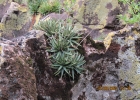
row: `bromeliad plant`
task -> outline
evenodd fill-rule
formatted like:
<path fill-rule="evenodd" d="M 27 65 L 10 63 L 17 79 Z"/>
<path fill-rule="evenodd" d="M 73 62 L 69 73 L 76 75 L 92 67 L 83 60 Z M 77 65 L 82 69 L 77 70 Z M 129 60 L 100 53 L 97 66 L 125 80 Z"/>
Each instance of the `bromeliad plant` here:
<path fill-rule="evenodd" d="M 79 42 L 78 39 L 82 38 L 80 34 L 76 34 L 78 33 L 74 30 L 72 25 L 68 25 L 64 26 L 65 27 L 61 30 L 61 34 L 60 35 L 67 40 L 69 44 L 73 47 L 76 47 L 73 45 L 77 45 L 79 46 L 81 45 L 77 42 Z"/>
<path fill-rule="evenodd" d="M 65 25 L 65 22 L 64 21 L 60 21 L 49 19 L 51 20 L 45 21 L 40 21 L 36 26 L 35 24 L 34 28 L 45 32 L 45 35 L 48 37 L 54 36 L 56 34 L 57 36 L 56 37 L 52 37 L 55 38 L 57 37 L 58 40 L 58 36 L 59 37 L 59 41 L 60 39 L 64 41 L 64 40 L 68 40 L 67 41 L 69 44 L 70 45 L 73 47 L 75 46 L 76 48 L 77 44 L 79 46 L 81 45 L 78 43 L 80 38 L 82 38 L 81 35 L 82 34 L 77 34 L 77 33 L 76 29 L 75 31 L 72 25 Z M 59 36 L 58 35 L 59 32 Z"/>
<path fill-rule="evenodd" d="M 69 54 L 65 53 L 62 53 L 56 56 L 53 56 L 52 68 L 53 68 L 57 70 L 55 73 L 55 75 L 59 75 L 60 73 L 61 77 L 62 78 L 65 74 L 66 76 L 66 74 L 70 76 L 74 79 L 75 74 L 81 74 L 81 73 L 84 69 L 80 67 L 85 63 L 84 58 L 85 57 L 81 56 L 78 52 L 70 52 Z"/>
<path fill-rule="evenodd" d="M 123 2 L 121 3 L 128 5 L 129 8 L 128 13 L 130 15 L 119 15 L 119 18 L 123 20 L 125 22 L 130 24 L 139 23 L 140 23 L 140 1 L 136 0 L 119 0 L 119 2 Z"/>
<path fill-rule="evenodd" d="M 76 74 L 80 74 L 84 69 L 81 67 L 85 62 L 84 57 L 81 55 L 76 51 L 78 49 L 75 47 L 80 46 L 79 41 L 81 39 L 81 35 L 77 34 L 77 33 L 72 26 L 64 23 L 64 21 L 60 21 L 52 20 L 51 19 L 47 21 L 40 21 L 38 25 L 35 26 L 35 28 L 41 30 L 45 32 L 45 34 L 48 38 L 49 42 L 49 46 L 50 46 L 48 50 L 46 51 L 50 52 L 51 56 L 52 66 L 52 68 L 56 69 L 55 75 L 60 75 L 61 77 L 66 76 L 68 75 L 74 79 Z"/>
<path fill-rule="evenodd" d="M 49 51 L 55 53 L 59 53 L 63 52 L 68 51 L 68 48 L 70 51 L 69 47 L 70 49 L 70 46 L 66 39 L 64 39 L 61 37 L 58 38 L 58 39 L 53 36 L 52 37 L 50 40 L 50 45 L 51 49 L 47 51 Z"/>
<path fill-rule="evenodd" d="M 59 25 L 58 21 L 54 20 L 51 20 L 47 21 L 41 21 L 36 25 L 33 27 L 38 30 L 44 31 L 46 36 L 49 37 L 50 37 L 56 34 L 59 30 L 59 26 L 58 23 Z"/>

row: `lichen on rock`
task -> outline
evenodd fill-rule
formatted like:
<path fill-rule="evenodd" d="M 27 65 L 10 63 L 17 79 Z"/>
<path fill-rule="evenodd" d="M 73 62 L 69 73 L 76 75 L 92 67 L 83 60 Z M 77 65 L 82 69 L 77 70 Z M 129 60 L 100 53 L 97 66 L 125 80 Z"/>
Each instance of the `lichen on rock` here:
<path fill-rule="evenodd" d="M 1 85 L 0 92 L 1 94 L 0 99 L 3 100 L 14 100 L 18 99 L 33 100 L 37 100 L 36 91 L 36 79 L 33 71 L 34 71 L 32 67 L 31 69 L 32 64 L 28 64 L 27 61 L 29 56 L 25 55 L 24 51 L 15 43 L 11 41 L 6 41 L 0 40 L 0 59 L 0 87 Z"/>
<path fill-rule="evenodd" d="M 120 67 L 119 75 L 119 79 L 123 81 L 124 82 L 128 82 L 128 83 L 131 88 L 131 90 L 125 90 L 127 91 L 123 90 L 121 93 L 121 96 L 122 100 L 138 99 L 140 98 L 140 94 L 138 94 L 138 93 L 140 89 L 140 81 L 139 76 L 140 78 L 139 69 L 140 64 L 139 61 L 139 56 L 136 55 L 136 49 L 138 48 L 135 48 L 135 43 L 139 37 L 140 39 L 139 34 L 134 34 L 134 32 L 133 31 L 129 31 L 126 33 L 125 38 L 121 38 L 125 36 L 123 36 L 118 37 L 118 40 L 117 40 L 119 44 L 121 44 L 122 47 L 125 46 L 129 47 L 124 51 L 119 51 L 118 55 L 121 62 Z M 127 28 L 126 32 L 128 30 Z"/>
<path fill-rule="evenodd" d="M 90 100 L 92 99 L 97 100 L 105 100 L 103 99 L 112 100 L 121 100 L 119 99 L 126 100 L 130 100 L 139 99 L 140 97 L 139 90 L 140 92 L 140 76 L 140 72 L 139 65 L 140 67 L 139 56 L 139 50 L 135 50 L 139 48 L 139 40 L 140 36 L 139 34 L 135 34 L 132 27 L 127 27 L 119 31 L 113 32 L 113 38 L 111 34 L 111 38 L 110 45 L 107 51 L 103 54 L 98 54 L 95 52 L 94 54 L 88 55 L 87 59 L 88 59 L 87 65 L 83 66 L 86 68 L 86 72 L 80 76 L 79 80 L 73 88 L 71 89 L 72 93 L 72 100 L 76 100 L 79 98 L 81 100 L 85 98 Z M 115 90 L 108 90 L 110 86 L 117 87 L 113 89 Z M 97 90 L 97 87 L 105 87 L 107 88 L 99 88 L 102 90 Z M 139 33 L 139 31 L 136 32 Z M 108 89 L 106 90 L 103 89 Z"/>
<path fill-rule="evenodd" d="M 107 20 L 108 22 L 108 17 L 111 17 L 107 15 L 113 10 L 118 7 L 118 0 L 106 0 L 108 1 L 104 0 L 98 0 L 94 1 L 90 0 L 77 0 L 76 6 L 75 8 L 76 14 L 74 18 L 79 22 L 85 25 L 99 25 L 100 27 L 100 29 L 107 25 L 108 24 Z M 111 18 L 110 20 L 109 24 L 111 22 Z"/>
<path fill-rule="evenodd" d="M 2 16 L 0 26 L 1 26 L 0 29 L 2 32 L 1 32 L 3 37 L 10 39 L 13 37 L 16 37 L 22 34 L 24 33 L 22 32 L 27 32 L 29 28 L 29 24 L 30 26 L 29 22 L 30 20 L 29 13 L 27 11 L 27 7 L 25 6 L 19 5 L 19 4 L 15 2 L 11 2 L 8 9 L 7 8 L 7 12 Z M 19 32 L 17 33 L 19 34 L 15 34 L 15 31 Z M 7 7 L 6 5 L 5 7 Z"/>
<path fill-rule="evenodd" d="M 131 100 L 140 99 L 140 61 L 140 30 L 135 27 L 128 26 L 124 27 L 121 26 L 116 16 L 120 13 L 120 9 L 118 4 L 118 0 L 76 0 L 75 12 L 73 17 L 71 17 L 66 13 L 58 14 L 52 13 L 43 17 L 43 19 L 41 15 L 36 16 L 35 24 L 40 20 L 55 19 L 59 19 L 66 20 L 70 17 L 73 20 L 74 28 L 79 29 L 81 33 L 84 33 L 81 42 L 82 46 L 77 48 L 80 53 L 84 54 L 87 63 L 83 66 L 85 70 L 80 76 L 76 76 L 76 80 L 72 82 L 71 78 L 67 77 L 60 78 L 54 75 L 54 71 L 51 67 L 50 58 L 49 54 L 46 50 L 47 46 L 47 42 L 46 37 L 42 31 L 34 30 L 27 32 L 30 27 L 30 18 L 28 14 L 26 5 L 18 4 L 20 1 L 25 2 L 22 0 L 14 0 L 14 3 L 10 0 L 6 1 L 1 0 L 0 2 L 5 4 L 0 4 L 0 8 L 6 8 L 0 15 L 1 22 L 0 23 L 0 38 L 0 100 L 23 100 L 21 99 L 30 100 L 121 100 Z M 8 38 L 9 40 L 2 38 L 3 37 Z M 3 13 L 7 11 L 4 15 Z"/>

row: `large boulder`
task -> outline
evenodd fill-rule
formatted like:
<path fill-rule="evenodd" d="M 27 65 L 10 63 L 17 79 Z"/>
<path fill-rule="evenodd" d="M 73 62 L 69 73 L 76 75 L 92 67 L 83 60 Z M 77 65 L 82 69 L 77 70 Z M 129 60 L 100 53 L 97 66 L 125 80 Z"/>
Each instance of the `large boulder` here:
<path fill-rule="evenodd" d="M 22 100 L 20 99 L 29 100 L 67 100 L 65 99 L 70 100 L 70 92 L 69 92 L 72 86 L 71 82 L 69 80 L 65 79 L 60 79 L 54 75 L 55 70 L 54 72 L 50 66 L 50 61 L 48 58 L 48 54 L 46 50 L 46 40 L 43 32 L 41 31 L 32 30 L 25 35 L 15 38 L 11 40 L 7 40 L 3 38 L 1 38 L 0 45 L 0 86 L 1 93 L 0 100 Z"/>
<path fill-rule="evenodd" d="M 119 12 L 118 5 L 118 0 L 95 0 L 97 1 L 89 0 L 77 0 L 76 7 L 74 8 L 76 12 L 74 18 L 80 23 L 86 25 L 96 25 L 96 26 L 98 25 L 100 29 L 105 27 L 107 24 L 111 23 L 115 20 L 116 14 L 117 16 Z"/>
<path fill-rule="evenodd" d="M 1 36 L 5 38 L 10 39 L 23 35 L 23 34 L 28 32 L 30 25 L 30 17 L 28 12 L 27 11 L 27 6 L 25 5 L 21 5 L 15 2 L 5 1 L 4 3 L 3 1 L 1 5 L 0 3 L 0 8 L 3 8 L 1 9 L 0 10 L 1 14 L 0 15 L 0 32 Z"/>
<path fill-rule="evenodd" d="M 106 52 L 101 54 L 97 52 L 93 51 L 93 52 L 89 54 L 85 54 L 87 55 L 87 64 L 84 66 L 86 69 L 85 73 L 80 75 L 80 77 L 78 81 L 75 85 L 71 90 L 72 94 L 72 100 L 123 100 L 135 100 L 140 99 L 140 84 L 139 86 L 140 80 L 140 70 L 139 65 L 140 67 L 140 62 L 139 58 L 140 54 L 139 47 L 140 49 L 139 43 L 140 45 L 140 34 L 139 36 L 140 31 L 136 30 L 131 27 L 127 27 L 119 31 L 113 32 L 110 34 L 115 34 L 110 38 L 112 38 L 110 46 Z M 90 45 L 88 44 L 90 43 L 86 44 L 84 45 Z M 87 47 L 86 50 L 84 51 L 87 51 Z"/>
<path fill-rule="evenodd" d="M 18 44 L 11 41 L 6 40 L 2 39 L 0 41 L 0 100 L 37 100 L 36 87 L 36 79 L 33 68 L 32 67 L 32 60 L 25 50 L 22 49 Z"/>
<path fill-rule="evenodd" d="M 38 100 L 70 100 L 70 92 L 69 92 L 72 86 L 70 81 L 67 79 L 59 79 L 60 77 L 54 75 L 55 70 L 53 70 L 50 66 L 51 62 L 50 64 L 49 56 L 46 50 L 47 46 L 46 45 L 46 40 L 44 36 L 39 33 L 41 32 L 38 31 L 32 32 L 33 33 L 32 35 L 36 37 L 35 38 L 31 38 L 28 39 L 25 44 L 26 44 L 25 49 L 26 47 L 26 53 L 27 51 L 30 55 L 30 56 L 34 62 L 33 63 L 33 68 L 35 69 L 36 83 L 37 92 L 38 96 Z M 36 38 L 37 37 L 39 37 L 41 38 Z M 23 44 L 23 41 L 22 42 Z"/>
<path fill-rule="evenodd" d="M 124 5 L 118 3 L 118 0 L 95 0 L 97 1 L 91 0 L 77 0 L 75 5 L 73 9 L 75 10 L 74 17 L 73 15 L 75 26 L 78 29 L 84 29 L 85 37 L 90 36 L 90 37 L 94 42 L 98 42 L 103 43 L 105 46 L 107 51 L 109 45 L 104 44 L 105 43 L 107 37 L 110 37 L 111 34 L 109 34 L 110 32 L 122 29 L 125 26 L 119 20 L 117 16 L 125 11 L 127 9 L 124 9 L 125 8 Z M 111 38 L 108 39 L 111 41 Z M 123 12 L 122 9 L 124 10 Z"/>

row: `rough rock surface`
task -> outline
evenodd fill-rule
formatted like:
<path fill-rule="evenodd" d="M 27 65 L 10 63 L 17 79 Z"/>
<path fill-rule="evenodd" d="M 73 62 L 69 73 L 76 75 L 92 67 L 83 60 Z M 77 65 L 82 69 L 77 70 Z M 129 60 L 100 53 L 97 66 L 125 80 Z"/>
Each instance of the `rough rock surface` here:
<path fill-rule="evenodd" d="M 8 40 L 1 39 L 0 42 L 0 100 L 37 100 L 36 87 L 36 79 L 33 68 L 32 69 L 32 64 L 30 56 L 29 57 L 26 51 L 21 48 L 18 44 Z"/>
<path fill-rule="evenodd" d="M 0 13 L 1 11 L 0 15 L 0 19 L 2 19 L 2 17 L 3 17 L 5 13 L 8 9 L 10 5 L 10 3 L 8 3 L 8 1 L 4 4 L 1 0 L 0 5 Z"/>
<path fill-rule="evenodd" d="M 49 65 L 50 63 L 46 49 L 46 41 L 44 36 L 42 32 L 38 31 L 32 31 L 23 36 L 16 38 L 12 40 L 6 40 L 2 39 L 0 45 L 0 49 L 1 53 L 0 60 L 1 69 L 0 73 L 1 79 L 0 85 L 1 93 L 1 99 L 5 99 L 12 100 L 23 98 L 26 100 L 85 100 L 131 100 L 140 98 L 139 92 L 140 88 L 139 84 L 140 82 L 139 75 L 139 57 L 140 53 L 138 49 L 139 47 L 139 40 L 140 36 L 138 31 L 129 27 L 127 27 L 122 30 L 116 31 L 112 36 L 112 40 L 110 46 L 106 52 L 101 47 L 102 53 L 94 52 L 88 54 L 87 55 L 85 51 L 87 63 L 84 67 L 87 70 L 82 74 L 80 76 L 78 80 L 73 83 L 68 79 L 64 79 L 62 80 L 58 77 L 54 76 L 54 70 L 51 69 Z M 85 50 L 86 52 L 89 47 L 89 41 L 88 44 L 82 44 L 86 46 Z M 90 47 L 97 49 L 95 45 L 90 45 Z M 35 73 L 33 73 L 33 68 L 34 70 Z"/>
<path fill-rule="evenodd" d="M 6 87 L 12 86 L 9 88 L 1 88 L 2 93 L 2 97 L 13 98 L 24 98 L 31 99 L 36 96 L 36 89 L 37 87 L 38 100 L 65 100 L 66 98 L 70 100 L 110 100 L 118 100 L 123 99 L 121 100 L 138 99 L 139 97 L 139 81 L 140 83 L 139 76 L 139 61 L 138 57 L 140 53 L 138 52 L 139 44 L 139 38 L 140 38 L 139 34 L 134 34 L 139 31 L 133 31 L 127 28 L 116 32 L 115 32 L 109 48 L 108 49 L 105 54 L 100 54 L 97 52 L 93 52 L 87 55 L 87 59 L 88 61 L 85 67 L 87 69 L 80 77 L 78 81 L 74 86 L 68 81 L 64 79 L 63 81 L 53 75 L 53 70 L 49 66 L 49 61 L 47 57 L 45 38 L 38 32 L 32 32 L 26 35 L 19 38 L 13 40 L 13 42 L 10 41 L 8 46 L 4 45 L 4 43 L 8 44 L 8 41 L 1 42 L 1 73 L 2 81 L 7 82 Z M 21 92 L 15 92 L 14 88 L 18 88 Z M 33 66 L 35 70 L 35 74 L 34 77 L 33 69 L 29 66 Z M 9 94 L 8 89 L 12 88 L 12 90 Z M 36 76 L 36 80 L 37 79 L 35 88 L 35 77 Z M 101 88 L 99 87 L 111 87 L 109 88 Z M 16 42 L 19 46 L 15 47 Z M 0 84 L 5 85 L 3 82 Z M 12 84 L 12 78 L 14 81 Z M 29 86 L 31 88 L 25 88 Z M 12 92 L 16 93 L 12 95 Z M 24 81 L 24 77 L 25 79 L 27 81 Z M 71 93 L 69 92 L 71 88 Z M 72 94 L 72 97 L 69 95 Z M 26 82 L 26 84 L 22 83 Z M 15 97 L 13 96 L 18 95 Z M 8 50 L 8 52 L 5 51 Z M 19 68 L 22 67 L 22 69 Z M 25 94 L 24 93 L 25 90 Z"/>
<path fill-rule="evenodd" d="M 114 20 L 116 16 L 116 14 L 117 16 L 119 12 L 118 5 L 118 0 L 95 0 L 97 1 L 89 0 L 77 0 L 76 6 L 78 6 L 74 8 L 76 11 L 74 18 L 79 22 L 82 24 L 87 25 L 98 25 L 100 29 L 105 27 L 107 24 L 111 24 Z"/>
<path fill-rule="evenodd" d="M 127 8 L 123 5 L 118 3 L 118 0 L 95 0 L 97 1 L 91 0 L 77 0 L 74 8 L 73 9 L 75 10 L 74 19 L 75 27 L 77 27 L 77 29 L 84 29 L 86 36 L 90 36 L 93 40 L 94 41 L 100 42 L 104 42 L 108 36 L 110 32 L 115 31 L 122 29 L 125 25 L 120 22 L 117 16 L 118 15 L 123 13 L 128 9 L 124 9 Z M 106 49 L 108 49 L 109 45 L 107 45 L 105 44 Z"/>
<path fill-rule="evenodd" d="M 11 40 L 8 40 L 1 38 L 0 45 L 0 68 L 1 66 L 0 74 L 1 74 L 0 78 L 1 82 L 0 81 L 1 96 L 0 100 L 5 100 L 3 99 L 10 100 L 22 100 L 20 99 L 29 100 L 67 100 L 65 99 L 70 100 L 70 90 L 72 86 L 71 82 L 67 80 L 70 80 L 68 79 L 64 79 L 62 80 L 55 76 L 54 74 L 54 70 L 51 69 L 49 63 L 50 65 L 50 62 L 48 58 L 48 54 L 46 51 L 46 41 L 42 31 L 38 31 L 32 30 L 32 31 L 23 36 L 18 37 Z"/>
<path fill-rule="evenodd" d="M 27 42 L 27 47 L 25 48 L 29 48 L 27 50 L 30 54 L 30 56 L 33 60 L 34 61 L 33 66 L 35 70 L 36 82 L 37 91 L 38 95 L 38 100 L 70 100 L 70 93 L 71 85 L 70 81 L 67 81 L 67 79 L 62 80 L 55 76 L 54 73 L 54 69 L 53 71 L 50 67 L 50 60 L 48 58 L 48 53 L 46 51 L 46 41 L 44 37 L 44 35 L 42 38 L 38 40 L 39 39 L 29 39 Z M 37 33 L 36 33 L 37 35 L 39 34 Z"/>
<path fill-rule="evenodd" d="M 76 26 L 75 28 L 82 28 L 85 32 L 85 38 L 82 43 L 83 47 L 79 51 L 84 54 L 86 59 L 87 63 L 83 66 L 86 70 L 74 81 L 67 77 L 68 78 L 59 79 L 59 77 L 54 76 L 54 70 L 50 68 L 50 64 L 49 56 L 46 50 L 47 46 L 46 38 L 41 31 L 34 30 L 27 32 L 29 28 L 27 24 L 29 19 L 26 19 L 27 16 L 26 7 L 18 4 L 14 2 L 10 2 L 6 0 L 0 0 L 0 13 L 0 21 L 1 19 L 0 28 L 0 34 L 4 37 L 12 40 L 7 40 L 3 38 L 0 38 L 0 100 L 139 100 L 140 98 L 140 63 L 139 59 L 140 53 L 140 31 L 132 27 L 127 27 L 123 28 L 119 23 L 118 19 L 116 19 L 116 15 L 120 14 L 120 8 L 118 8 L 118 4 L 117 0 L 96 0 L 96 2 L 92 0 L 77 0 L 78 6 L 77 8 L 79 12 L 74 15 L 74 18 L 77 19 Z M 52 18 L 57 19 L 57 17 L 66 20 L 69 16 L 65 13 L 61 14 L 56 14 L 52 13 L 44 18 Z M 20 0 L 12 0 L 18 2 Z M 24 15 L 23 19 L 19 19 Z M 18 38 L 12 39 L 14 36 Z"/>
<path fill-rule="evenodd" d="M 14 2 L 6 1 L 8 2 L 2 2 L 4 3 L 0 4 L 0 8 L 3 8 L 0 11 L 1 12 L 0 17 L 0 36 L 5 37 L 3 38 L 11 39 L 22 35 L 28 32 L 28 31 L 30 24 L 30 20 L 29 13 L 27 11 L 27 7 L 24 5 L 19 5 L 18 3 Z"/>
<path fill-rule="evenodd" d="M 89 55 L 87 59 L 88 59 L 87 65 L 83 66 L 87 69 L 84 74 L 80 75 L 80 78 L 76 84 L 71 90 L 72 94 L 72 100 L 121 100 L 129 100 L 140 99 L 140 95 L 139 93 L 140 87 L 139 85 L 140 81 L 139 76 L 140 78 L 139 69 L 140 64 L 139 59 L 139 50 L 137 50 L 139 47 L 139 37 L 140 39 L 139 31 L 134 30 L 133 31 L 131 27 L 127 27 L 122 30 L 115 32 L 111 42 L 110 46 L 106 52 L 105 54 L 100 54 L 96 52 L 92 54 Z"/>

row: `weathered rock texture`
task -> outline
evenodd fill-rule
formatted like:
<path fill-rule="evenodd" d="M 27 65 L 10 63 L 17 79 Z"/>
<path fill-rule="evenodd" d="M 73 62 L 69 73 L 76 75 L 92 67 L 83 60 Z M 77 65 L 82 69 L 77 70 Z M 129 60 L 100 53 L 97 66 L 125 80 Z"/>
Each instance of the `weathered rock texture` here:
<path fill-rule="evenodd" d="M 46 40 L 42 32 L 33 30 L 25 35 L 15 39 L 11 40 L 7 40 L 1 39 L 0 46 L 0 84 L 1 94 L 0 99 L 2 100 L 6 99 L 11 100 L 19 100 L 22 98 L 26 100 L 121 100 L 119 99 L 126 100 L 132 100 L 140 98 L 139 92 L 140 88 L 139 83 L 140 83 L 139 64 L 140 66 L 139 59 L 140 54 L 139 49 L 139 40 L 140 36 L 138 30 L 132 29 L 132 27 L 127 27 L 122 30 L 117 31 L 111 33 L 112 40 L 106 52 L 104 48 L 100 48 L 96 47 L 96 43 L 94 44 L 90 41 L 83 43 L 87 62 L 84 66 L 85 70 L 86 69 L 84 73 L 80 75 L 79 79 L 73 83 L 68 79 L 64 77 L 62 81 L 59 77 L 54 76 L 54 70 L 52 70 L 50 66 L 50 62 L 48 58 L 48 54 L 46 51 Z M 86 52 L 92 48 L 93 52 Z M 102 52 L 96 52 L 97 50 Z"/>
<path fill-rule="evenodd" d="M 70 100 L 70 94 L 69 92 L 71 87 L 71 83 L 65 79 L 63 81 L 58 79 L 60 78 L 58 76 L 57 78 L 54 74 L 55 71 L 51 69 L 50 64 L 50 60 L 48 58 L 48 53 L 46 51 L 46 41 L 44 36 L 43 36 L 39 39 L 35 39 L 37 38 L 32 39 L 28 39 L 27 43 L 26 41 L 27 47 L 26 45 L 27 51 L 29 54 L 30 52 L 30 56 L 34 61 L 34 62 L 33 66 L 35 70 L 35 75 L 37 80 L 36 84 L 38 96 L 38 100 L 62 100 Z M 33 33 L 33 35 L 37 35 L 40 33 Z"/>
<path fill-rule="evenodd" d="M 27 11 L 27 7 L 24 5 L 19 5 L 18 3 L 14 2 L 6 1 L 8 2 L 4 1 L 6 2 L 2 2 L 2 4 L 0 4 L 0 8 L 3 8 L 1 9 L 0 10 L 1 14 L 0 15 L 0 34 L 1 36 L 6 38 L 8 39 L 12 39 L 12 38 L 20 36 L 28 32 L 28 31 L 30 24 L 30 19 L 29 15 Z"/>
<path fill-rule="evenodd" d="M 95 40 L 99 42 L 104 42 L 105 38 L 107 37 L 110 32 L 122 29 L 124 26 L 119 20 L 117 16 L 120 14 L 124 13 L 126 10 L 124 5 L 118 3 L 118 0 L 95 0 L 97 1 L 91 0 L 77 0 L 77 1 L 74 7 L 75 12 L 74 16 L 74 20 L 75 26 L 79 29 L 84 29 L 86 34 L 89 36 L 95 41 Z M 109 46 L 106 46 L 106 50 L 108 47 Z"/>
<path fill-rule="evenodd" d="M 79 51 L 84 54 L 87 62 L 84 66 L 85 70 L 82 74 L 73 81 L 68 77 L 64 77 L 63 79 L 59 79 L 59 77 L 54 76 L 55 70 L 51 69 L 50 64 L 49 56 L 46 50 L 47 46 L 46 38 L 41 31 L 34 30 L 27 32 L 29 28 L 27 24 L 29 22 L 28 15 L 26 7 L 18 4 L 14 2 L 2 0 L 0 3 L 0 8 L 2 8 L 0 15 L 0 31 L 2 36 L 12 40 L 7 40 L 3 38 L 0 38 L 0 100 L 140 100 L 140 63 L 139 59 L 140 53 L 140 31 L 132 27 L 123 28 L 116 17 L 121 11 L 118 4 L 118 0 L 77 0 L 77 11 L 74 16 L 74 19 L 76 19 L 75 28 L 81 27 L 85 32 L 85 39 L 83 39 L 82 46 Z M 68 18 L 68 14 L 62 13 L 64 14 L 50 14 L 44 18 L 52 18 L 57 19 L 56 15 L 64 20 Z M 12 39 L 14 36 L 18 38 Z M 18 2 L 20 0 L 13 0 Z M 23 19 L 20 18 L 24 15 Z"/>
<path fill-rule="evenodd" d="M 0 82 L 1 96 L 0 100 L 22 100 L 20 99 L 29 100 L 57 100 L 55 99 L 62 100 L 71 100 L 70 91 L 72 85 L 70 81 L 67 81 L 70 79 L 64 79 L 62 80 L 55 76 L 54 73 L 55 71 L 50 68 L 50 61 L 48 58 L 48 54 L 46 51 L 46 40 L 43 34 L 43 32 L 33 30 L 25 35 L 14 39 L 12 40 L 6 40 L 2 38 L 1 37 L 0 46 L 0 76 Z"/>
<path fill-rule="evenodd" d="M 139 47 L 139 37 L 140 39 L 139 31 L 134 30 L 133 31 L 131 27 L 128 27 L 116 32 L 113 32 L 112 39 L 110 46 L 106 52 L 105 54 L 95 53 L 89 55 L 87 59 L 88 59 L 87 65 L 85 65 L 85 68 L 88 69 L 84 74 L 80 75 L 80 79 L 79 80 L 73 88 L 71 89 L 72 93 L 72 100 L 131 100 L 140 99 L 140 96 L 139 91 L 140 87 L 139 85 L 140 81 L 139 76 L 140 78 L 139 69 L 140 64 L 139 59 L 139 50 L 137 50 Z"/>
<path fill-rule="evenodd" d="M 11 41 L 5 40 L 0 40 L 0 100 L 37 100 L 36 87 L 36 80 L 33 68 L 32 67 L 32 59 L 30 58 L 31 57 L 25 54 L 28 52 L 24 52 L 24 50 L 17 44 Z"/>
<path fill-rule="evenodd" d="M 119 12 L 118 5 L 118 0 L 95 0 L 97 1 L 89 0 L 77 0 L 77 5 L 76 3 L 77 8 L 75 8 L 76 11 L 75 18 L 77 21 L 85 25 L 97 25 L 101 26 L 99 27 L 100 29 L 105 27 L 107 24 L 111 24 L 114 20 L 116 16 Z M 116 10 L 118 11 L 115 11 Z"/>

